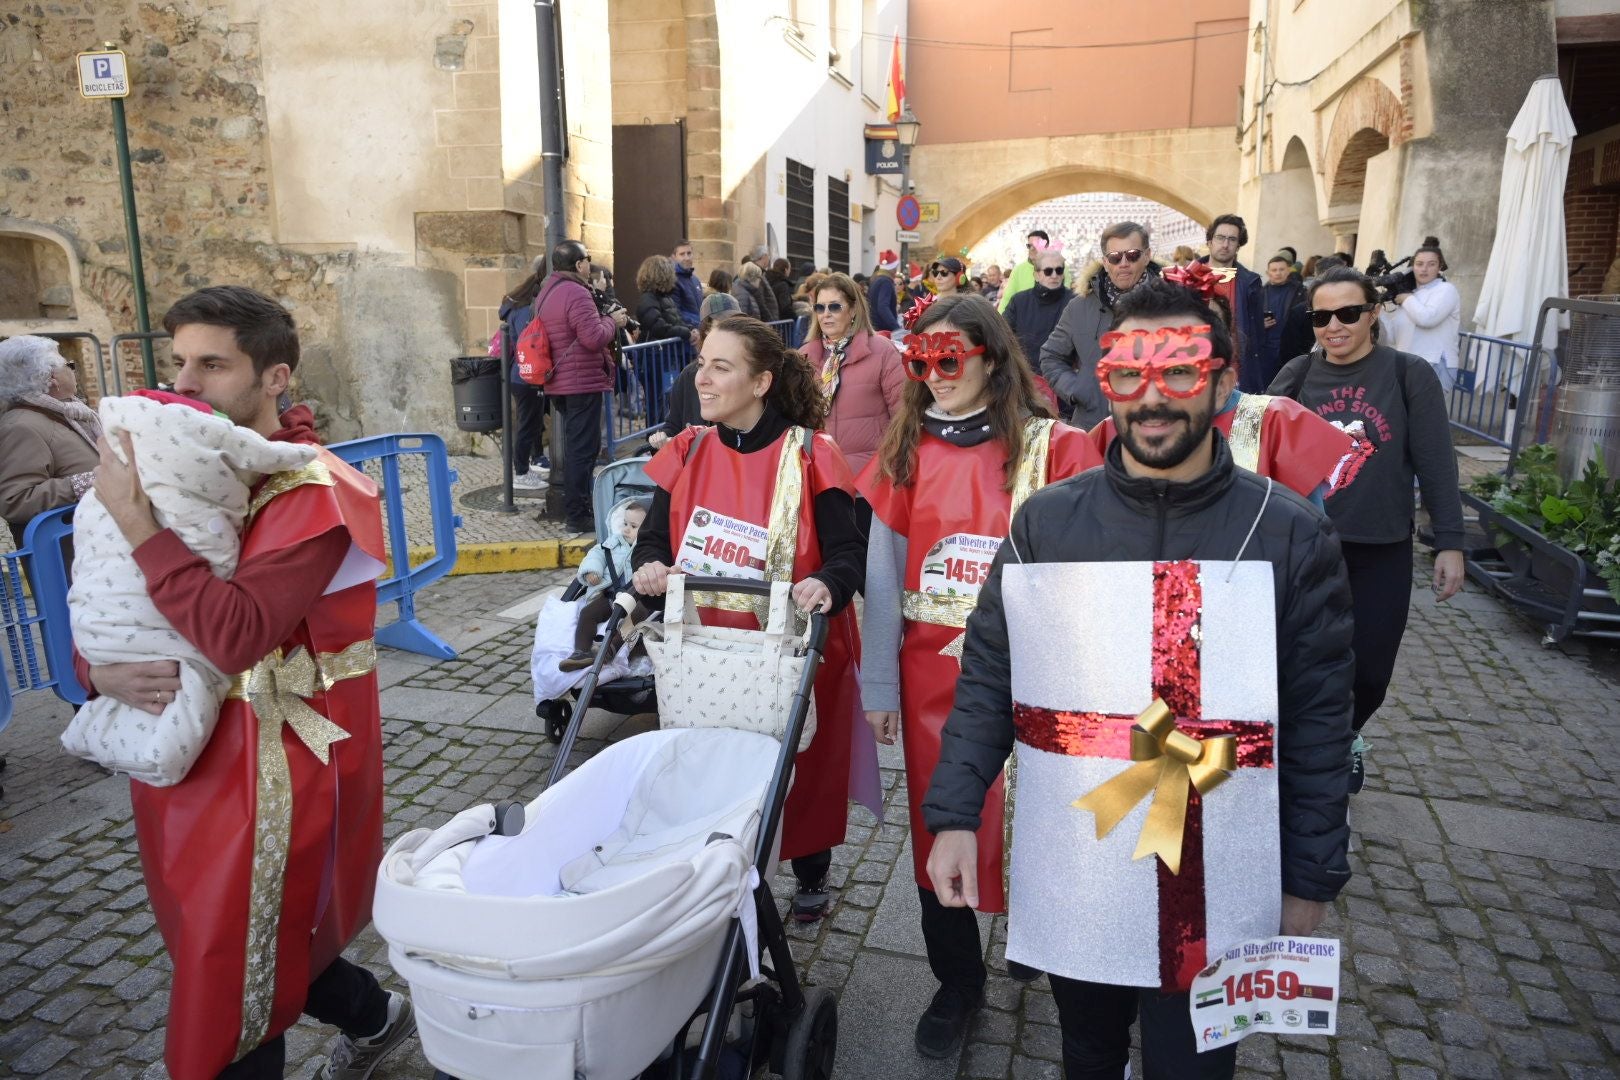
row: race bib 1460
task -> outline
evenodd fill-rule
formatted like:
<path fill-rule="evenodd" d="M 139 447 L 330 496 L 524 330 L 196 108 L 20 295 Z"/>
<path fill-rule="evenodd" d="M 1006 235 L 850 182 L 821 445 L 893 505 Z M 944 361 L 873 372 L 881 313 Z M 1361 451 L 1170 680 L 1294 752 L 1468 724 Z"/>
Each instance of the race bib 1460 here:
<path fill-rule="evenodd" d="M 682 572 L 702 576 L 715 576 L 761 580 L 765 578 L 766 529 L 746 520 L 727 516 L 699 506 L 692 513 L 678 552 L 676 569 Z"/>
<path fill-rule="evenodd" d="M 968 533 L 956 533 L 942 539 L 930 548 L 921 567 L 919 591 L 927 595 L 976 599 L 989 574 L 992 562 L 1002 542 L 1002 538 Z"/>

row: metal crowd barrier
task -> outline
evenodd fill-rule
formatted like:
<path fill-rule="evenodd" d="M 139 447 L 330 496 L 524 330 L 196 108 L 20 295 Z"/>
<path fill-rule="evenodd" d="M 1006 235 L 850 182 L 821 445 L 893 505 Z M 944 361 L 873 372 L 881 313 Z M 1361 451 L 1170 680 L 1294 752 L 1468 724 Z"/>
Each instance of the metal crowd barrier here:
<path fill-rule="evenodd" d="M 358 468 L 371 461 L 378 461 L 382 475 L 380 484 L 392 569 L 391 576 L 378 582 L 377 604 L 397 603 L 398 620 L 377 630 L 375 637 L 379 644 L 440 659 L 454 658 L 457 652 L 416 618 L 414 596 L 423 588 L 449 574 L 457 560 L 456 531 L 463 521 L 453 510 L 451 487 L 459 477 L 449 466 L 447 450 L 442 438 L 429 433 L 375 436 L 332 445 L 328 448 L 344 461 Z M 428 502 L 431 514 L 433 554 L 419 564 L 412 566 L 404 507 L 404 489 L 400 478 L 399 457 L 409 454 L 425 457 Z"/>
<path fill-rule="evenodd" d="M 94 348 L 94 361 L 96 368 L 96 389 L 99 397 L 111 396 L 116 392 L 109 380 L 108 368 L 106 362 L 106 351 L 101 341 L 93 333 L 82 331 L 55 331 L 43 332 L 39 335 L 56 341 L 79 340 L 88 340 Z"/>
<path fill-rule="evenodd" d="M 458 478 L 449 465 L 445 444 L 438 436 L 405 434 L 373 437 L 330 446 L 334 454 L 357 468 L 370 461 L 380 462 L 383 507 L 393 568 L 391 576 L 378 582 L 378 604 L 397 603 L 399 619 L 375 632 L 377 643 L 441 659 L 454 658 L 456 651 L 430 631 L 415 616 L 414 594 L 453 570 L 457 557 L 456 531 L 462 520 L 453 511 L 450 487 Z M 40 514 L 28 524 L 21 549 L 0 554 L 0 730 L 10 722 L 15 694 L 48 689 L 70 704 L 83 704 L 88 694 L 75 678 L 67 598 L 70 571 L 64 545 L 72 538 L 72 505 Z M 407 453 L 426 457 L 427 493 L 433 528 L 433 555 L 412 566 L 398 459 Z"/>
<path fill-rule="evenodd" d="M 1531 366 L 1535 350 L 1532 344 L 1465 332 L 1460 334 L 1460 357 L 1447 398 L 1450 421 L 1453 428 L 1506 448 L 1512 441 L 1520 399 L 1533 393 Z M 1555 377 L 1549 365 L 1548 400 Z"/>
<path fill-rule="evenodd" d="M 72 505 L 40 514 L 31 520 L 25 531 L 21 550 L 0 554 L 0 633 L 4 638 L 4 649 L 0 653 L 0 668 L 4 669 L 0 682 L 0 730 L 10 722 L 13 696 L 24 692 L 51 689 L 63 700 L 78 706 L 88 697 L 74 674 L 67 602 L 68 570 L 63 543 L 72 535 Z"/>
<path fill-rule="evenodd" d="M 808 326 L 808 317 L 801 317 L 773 321 L 768 323 L 778 333 L 789 348 L 798 349 L 803 342 Z"/>
<path fill-rule="evenodd" d="M 615 459 L 620 445 L 642 440 L 663 424 L 668 412 L 668 394 L 674 382 L 692 354 L 688 342 L 678 337 L 628 345 L 622 349 L 617 388 L 604 394 L 604 448 L 609 461 Z"/>

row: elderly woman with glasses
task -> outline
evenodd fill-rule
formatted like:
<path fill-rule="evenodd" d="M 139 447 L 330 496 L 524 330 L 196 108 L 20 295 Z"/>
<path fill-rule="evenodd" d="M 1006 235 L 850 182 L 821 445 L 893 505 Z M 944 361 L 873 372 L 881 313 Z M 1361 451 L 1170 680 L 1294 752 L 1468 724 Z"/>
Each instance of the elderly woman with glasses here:
<path fill-rule="evenodd" d="M 854 473 L 858 473 L 874 455 L 893 416 L 898 412 L 906 380 L 898 347 L 872 330 L 866 295 L 846 274 L 834 273 L 822 279 L 813 298 L 810 336 L 802 350 L 815 372 L 829 407 L 825 430 L 836 441 Z M 863 526 L 869 520 L 870 508 L 863 501 L 857 504 Z"/>
<path fill-rule="evenodd" d="M 78 501 L 91 487 L 98 458 L 96 443 L 102 432 L 96 412 L 78 399 L 75 366 L 61 356 L 54 340 L 33 336 L 16 336 L 0 342 L 0 448 L 0 515 L 8 521 L 14 543 L 20 548 L 26 525 L 35 515 Z"/>

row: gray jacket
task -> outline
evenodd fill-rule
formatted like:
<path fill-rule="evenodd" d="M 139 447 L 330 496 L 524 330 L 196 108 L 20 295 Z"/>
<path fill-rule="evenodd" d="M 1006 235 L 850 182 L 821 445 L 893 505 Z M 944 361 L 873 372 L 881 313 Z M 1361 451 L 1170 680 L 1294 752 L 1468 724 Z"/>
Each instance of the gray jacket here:
<path fill-rule="evenodd" d="M 1107 416 L 1109 403 L 1102 393 L 1095 374 L 1096 364 L 1103 354 L 1098 340 L 1111 326 L 1113 313 L 1103 302 L 1097 288 L 1097 278 L 1103 267 L 1101 260 L 1093 260 L 1078 277 L 1075 286 L 1076 296 L 1067 305 L 1040 352 L 1038 365 L 1040 373 L 1053 388 L 1064 408 L 1074 410 L 1069 423 L 1088 430 Z M 1157 276 L 1157 264 L 1150 264 L 1148 272 Z"/>

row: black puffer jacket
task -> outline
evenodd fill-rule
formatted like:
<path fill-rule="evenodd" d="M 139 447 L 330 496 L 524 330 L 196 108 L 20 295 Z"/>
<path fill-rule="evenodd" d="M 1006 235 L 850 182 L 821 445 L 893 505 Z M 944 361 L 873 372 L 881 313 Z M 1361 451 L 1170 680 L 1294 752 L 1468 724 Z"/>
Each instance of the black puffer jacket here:
<path fill-rule="evenodd" d="M 647 342 L 671 338 L 686 340 L 690 334 L 690 329 L 681 318 L 677 294 L 674 290 L 663 294 L 644 290 L 638 298 L 636 317 L 642 327 L 640 341 Z"/>
<path fill-rule="evenodd" d="M 1001 594 L 1001 567 L 1010 559 L 1033 562 L 1233 559 L 1258 515 L 1260 519 L 1242 557 L 1274 564 L 1279 723 L 1276 737 L 1283 891 L 1313 901 L 1331 901 L 1349 879 L 1347 805 L 1353 667 L 1351 602 L 1343 560 L 1333 524 L 1297 495 L 1276 484 L 1262 514 L 1267 480 L 1235 467 L 1225 442 L 1216 434 L 1216 464 L 1198 480 L 1177 483 L 1130 477 L 1122 466 L 1120 441 L 1110 445 L 1106 466 L 1051 485 L 1031 496 L 1013 522 L 1010 542 L 1003 544 L 969 621 L 955 703 L 944 730 L 941 755 L 922 808 L 929 831 L 977 828 L 985 794 L 1001 770 L 1014 742 L 1007 627 Z"/>

